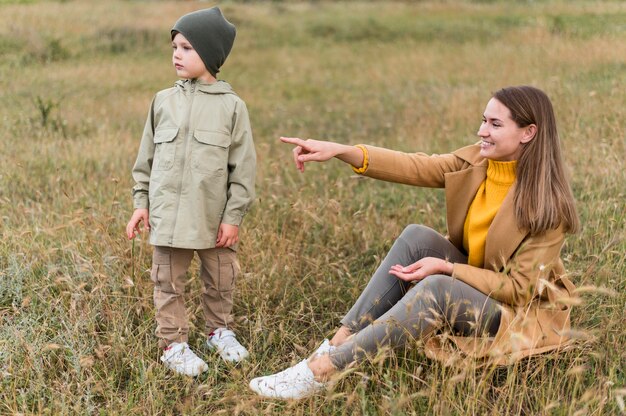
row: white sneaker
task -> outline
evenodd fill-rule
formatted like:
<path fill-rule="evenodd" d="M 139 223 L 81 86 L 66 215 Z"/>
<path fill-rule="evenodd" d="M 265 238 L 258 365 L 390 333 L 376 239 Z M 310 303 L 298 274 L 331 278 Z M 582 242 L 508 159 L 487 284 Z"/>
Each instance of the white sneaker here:
<path fill-rule="evenodd" d="M 160 359 L 167 367 L 180 374 L 191 376 L 196 376 L 208 370 L 208 365 L 191 350 L 186 342 L 181 343 L 172 343 L 165 349 Z"/>
<path fill-rule="evenodd" d="M 305 359 L 296 365 L 273 375 L 252 379 L 249 384 L 250 388 L 258 394 L 264 397 L 286 399 L 301 399 L 312 395 L 325 389 L 327 383 L 322 383 L 315 380 L 314 376 Z"/>
<path fill-rule="evenodd" d="M 243 360 L 249 356 L 249 354 L 245 347 L 240 344 L 236 338 L 234 332 L 225 328 L 219 328 L 212 332 L 207 341 L 208 348 L 217 350 L 222 359 L 228 362 L 233 362 L 237 363 Z"/>
<path fill-rule="evenodd" d="M 333 351 L 338 347 L 331 345 L 328 339 L 324 339 L 324 340 L 320 346 L 313 352 L 312 357 L 331 353 Z"/>

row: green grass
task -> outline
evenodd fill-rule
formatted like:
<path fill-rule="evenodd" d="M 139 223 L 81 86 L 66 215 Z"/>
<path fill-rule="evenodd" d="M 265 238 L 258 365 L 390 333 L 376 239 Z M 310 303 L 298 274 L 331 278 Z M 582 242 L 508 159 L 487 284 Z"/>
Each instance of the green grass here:
<path fill-rule="evenodd" d="M 151 248 L 143 239 L 131 245 L 122 234 L 131 212 L 130 171 L 152 94 L 176 81 L 170 65 L 169 28 L 181 14 L 210 4 L 187 2 L 76 1 L 56 2 L 0 1 L 0 115 L 4 132 L 0 160 L 0 414 L 434 414 L 595 415 L 624 413 L 626 344 L 625 163 L 626 6 L 620 2 L 380 2 L 314 2 L 222 3 L 223 12 L 239 27 L 236 45 L 220 76 L 229 81 L 249 105 L 259 160 L 256 204 L 245 220 L 240 255 L 243 271 L 236 294 L 237 332 L 253 354 L 248 362 L 236 367 L 226 366 L 204 348 L 196 263 L 190 276 L 189 313 L 194 328 L 190 342 L 208 361 L 211 370 L 194 380 L 172 375 L 159 365 L 149 275 Z M 308 166 L 303 176 L 291 165 L 290 149 L 276 140 L 281 135 L 332 139 L 346 143 L 369 143 L 407 151 L 446 152 L 474 141 L 484 106 L 493 90 L 514 84 L 533 84 L 545 90 L 553 99 L 584 231 L 568 239 L 562 255 L 573 280 L 583 291 L 584 303 L 573 310 L 573 327 L 581 333 L 577 348 L 557 356 L 536 357 L 505 368 L 447 368 L 424 357 L 418 345 L 398 353 L 387 352 L 343 375 L 329 394 L 293 403 L 260 399 L 247 389 L 249 378 L 279 370 L 303 358 L 333 331 L 405 224 L 422 223 L 445 232 L 445 208 L 442 192 L 360 179 L 339 162 Z"/>

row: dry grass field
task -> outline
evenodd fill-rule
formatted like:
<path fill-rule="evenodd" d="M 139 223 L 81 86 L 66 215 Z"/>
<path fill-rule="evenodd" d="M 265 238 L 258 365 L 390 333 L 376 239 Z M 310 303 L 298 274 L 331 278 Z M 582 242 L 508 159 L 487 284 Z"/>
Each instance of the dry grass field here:
<path fill-rule="evenodd" d="M 208 362 L 211 370 L 194 380 L 172 374 L 159 365 L 149 275 L 151 248 L 143 238 L 131 244 L 122 233 L 131 213 L 130 174 L 152 94 L 176 81 L 170 62 L 169 28 L 181 14 L 216 3 L 188 1 L 20 1 L 0 0 L 0 215 L 0 414 L 125 414 L 466 415 L 625 415 L 626 364 L 626 4 L 619 1 L 568 1 L 270 2 L 219 2 L 226 16 L 239 27 L 235 47 L 221 74 L 249 105 L 258 155 L 257 202 L 243 224 L 240 258 L 243 269 L 235 298 L 238 334 L 251 351 L 251 360 L 237 366 L 226 365 L 204 347 L 196 264 L 193 268 L 188 310 L 194 328 L 190 343 Z M 404 352 L 387 352 L 343 374 L 329 393 L 295 403 L 261 399 L 248 390 L 248 380 L 299 361 L 336 327 L 395 238 L 408 223 L 421 223 L 445 232 L 445 209 L 442 191 L 415 188 L 355 178 L 351 170 L 338 161 L 309 166 L 303 175 L 292 166 L 289 146 L 278 144 L 279 135 L 334 139 L 346 143 L 368 143 L 406 151 L 443 152 L 474 142 L 484 106 L 494 91 L 505 85 L 532 84 L 545 90 L 553 100 L 584 231 L 568 238 L 562 257 L 583 298 L 572 314 L 576 347 L 557 356 L 545 355 L 502 368 L 450 368 L 426 358 L 417 343 Z"/>

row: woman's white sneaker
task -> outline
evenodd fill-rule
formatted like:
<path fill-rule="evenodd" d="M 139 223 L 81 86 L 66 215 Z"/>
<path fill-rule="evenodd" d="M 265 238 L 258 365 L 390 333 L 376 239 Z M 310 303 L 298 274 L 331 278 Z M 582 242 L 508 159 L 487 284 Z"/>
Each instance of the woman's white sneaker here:
<path fill-rule="evenodd" d="M 328 339 L 324 339 L 324 340 L 320 346 L 313 352 L 312 357 L 318 356 L 331 353 L 333 351 L 338 347 L 331 345 Z"/>
<path fill-rule="evenodd" d="M 315 394 L 326 389 L 326 383 L 322 383 L 315 380 L 314 376 L 305 359 L 296 365 L 273 375 L 256 378 L 250 381 L 249 387 L 258 394 L 264 397 L 286 399 L 301 399 Z"/>
<path fill-rule="evenodd" d="M 236 338 L 234 332 L 225 328 L 219 328 L 210 334 L 207 340 L 207 344 L 209 348 L 218 352 L 222 359 L 228 362 L 232 362 L 237 363 L 247 358 L 249 354 L 245 347 L 240 344 Z"/>
<path fill-rule="evenodd" d="M 191 350 L 186 342 L 181 343 L 172 343 L 165 349 L 160 359 L 167 367 L 180 374 L 191 376 L 196 376 L 208 370 L 208 365 Z"/>

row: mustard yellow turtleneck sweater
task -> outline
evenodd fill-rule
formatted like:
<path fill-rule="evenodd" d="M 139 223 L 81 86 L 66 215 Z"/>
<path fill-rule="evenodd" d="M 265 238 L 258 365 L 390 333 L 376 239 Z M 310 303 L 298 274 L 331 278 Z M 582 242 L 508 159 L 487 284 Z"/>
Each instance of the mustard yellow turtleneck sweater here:
<path fill-rule="evenodd" d="M 468 264 L 473 266 L 480 267 L 484 267 L 484 257 L 486 237 L 490 226 L 505 197 L 516 178 L 516 173 L 517 161 L 503 162 L 488 160 L 487 178 L 480 186 L 469 208 L 464 225 L 463 245 L 468 255 Z"/>

